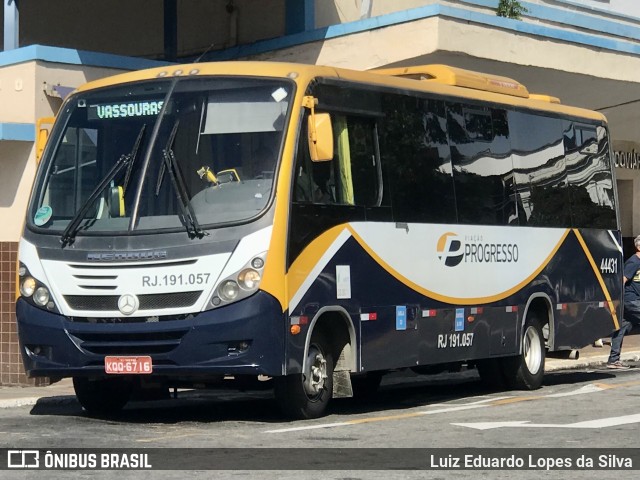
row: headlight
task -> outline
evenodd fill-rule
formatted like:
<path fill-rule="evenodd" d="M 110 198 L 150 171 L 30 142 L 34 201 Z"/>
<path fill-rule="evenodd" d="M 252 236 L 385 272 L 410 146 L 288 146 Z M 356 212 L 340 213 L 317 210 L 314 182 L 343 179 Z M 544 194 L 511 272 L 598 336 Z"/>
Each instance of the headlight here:
<path fill-rule="evenodd" d="M 30 297 L 34 292 L 36 288 L 36 282 L 34 278 L 30 277 L 25 277 L 22 281 L 20 285 L 20 292 L 24 297 Z"/>
<path fill-rule="evenodd" d="M 50 297 L 49 290 L 45 287 L 40 287 L 35 290 L 33 297 L 33 301 L 38 305 L 43 307 L 46 306 L 49 301 Z"/>
<path fill-rule="evenodd" d="M 23 298 L 33 305 L 39 308 L 46 308 L 49 312 L 60 313 L 55 303 L 52 299 L 52 295 L 48 287 L 40 281 L 34 278 L 27 267 L 21 261 L 18 268 L 19 279 L 18 280 L 19 291 L 22 298 Z"/>
<path fill-rule="evenodd" d="M 257 288 L 260 282 L 261 278 L 260 273 L 255 270 L 251 269 L 244 269 L 238 276 L 238 282 L 240 286 L 248 290 L 252 290 Z"/>
<path fill-rule="evenodd" d="M 219 288 L 219 295 L 223 300 L 227 301 L 231 301 L 235 300 L 238 295 L 240 290 L 239 285 L 235 282 L 231 280 L 226 280 Z"/>
<path fill-rule="evenodd" d="M 266 251 L 254 256 L 236 271 L 227 273 L 216 287 L 206 308 L 215 308 L 239 301 L 255 294 L 259 289 L 262 279 L 263 270 L 265 266 L 267 253 Z"/>

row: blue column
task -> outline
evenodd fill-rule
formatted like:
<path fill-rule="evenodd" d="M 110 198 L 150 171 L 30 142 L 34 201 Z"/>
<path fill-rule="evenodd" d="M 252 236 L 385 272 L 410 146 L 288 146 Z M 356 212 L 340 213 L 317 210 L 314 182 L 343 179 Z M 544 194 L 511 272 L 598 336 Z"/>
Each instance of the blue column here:
<path fill-rule="evenodd" d="M 18 48 L 19 44 L 19 14 L 17 0 L 4 0 L 4 51 Z"/>
<path fill-rule="evenodd" d="M 286 13 L 285 34 L 292 34 L 315 29 L 315 0 L 286 0 L 285 9 L 286 7 Z"/>

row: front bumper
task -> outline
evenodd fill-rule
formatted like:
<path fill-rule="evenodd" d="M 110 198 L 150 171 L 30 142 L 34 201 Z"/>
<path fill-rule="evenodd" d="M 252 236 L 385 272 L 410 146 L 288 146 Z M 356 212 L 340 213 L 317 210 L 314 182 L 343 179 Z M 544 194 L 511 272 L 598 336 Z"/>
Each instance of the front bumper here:
<path fill-rule="evenodd" d="M 153 362 L 153 375 L 170 376 L 260 375 L 275 376 L 282 375 L 285 355 L 284 343 L 285 325 L 279 303 L 269 295 L 260 291 L 245 300 L 217 309 L 193 314 L 185 319 L 167 318 L 156 321 L 122 323 L 97 319 L 100 323 L 74 321 L 64 316 L 38 309 L 22 299 L 18 299 L 16 306 L 19 339 L 25 370 L 30 377 L 46 376 L 61 377 L 106 375 L 104 371 L 104 357 L 108 355 L 125 356 L 150 355 Z M 248 349 L 240 348 L 248 344 Z"/>

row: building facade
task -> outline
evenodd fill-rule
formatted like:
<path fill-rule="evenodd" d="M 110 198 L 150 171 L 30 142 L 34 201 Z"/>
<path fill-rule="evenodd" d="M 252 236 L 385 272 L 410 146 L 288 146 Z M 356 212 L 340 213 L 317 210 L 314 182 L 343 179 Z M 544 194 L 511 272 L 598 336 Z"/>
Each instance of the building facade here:
<path fill-rule="evenodd" d="M 614 145 L 622 228 L 626 249 L 631 238 L 640 232 L 640 3 L 635 0 L 530 0 L 518 2 L 526 10 L 519 19 L 496 16 L 499 0 L 142 0 L 67 0 L 62 3 L 43 0 L 3 0 L 0 56 L 0 225 L 0 354 L 0 384 L 26 384 L 16 334 L 14 310 L 17 249 L 26 205 L 36 168 L 35 136 L 37 119 L 54 116 L 67 93 L 84 82 L 121 72 L 176 62 L 258 59 L 320 64 L 359 69 L 440 63 L 512 77 L 527 86 L 529 91 L 559 97 L 563 103 L 598 110 L 608 117 Z"/>

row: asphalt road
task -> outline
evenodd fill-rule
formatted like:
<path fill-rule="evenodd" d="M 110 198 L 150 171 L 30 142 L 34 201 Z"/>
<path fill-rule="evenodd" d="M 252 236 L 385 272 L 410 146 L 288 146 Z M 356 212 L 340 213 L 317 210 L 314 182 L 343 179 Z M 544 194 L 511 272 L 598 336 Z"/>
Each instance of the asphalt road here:
<path fill-rule="evenodd" d="M 379 392 L 365 401 L 336 400 L 328 416 L 315 420 L 291 422 L 283 421 L 269 392 L 181 392 L 178 399 L 144 403 L 133 402 L 118 416 L 106 419 L 89 418 L 73 398 L 68 397 L 63 401 L 40 400 L 35 406 L 0 409 L 0 447 L 14 449 L 99 448 L 130 448 L 136 451 L 152 448 L 208 448 L 207 457 L 199 457 L 197 451 L 167 451 L 166 458 L 157 459 L 163 465 L 179 469 L 146 473 L 153 478 L 271 478 L 338 479 L 342 480 L 378 478 L 477 478 L 479 471 L 450 469 L 398 470 L 428 461 L 424 455 L 435 452 L 436 465 L 460 454 L 460 449 L 480 448 L 519 449 L 518 453 L 536 452 L 535 448 L 566 449 L 596 449 L 588 453 L 610 453 L 609 448 L 631 448 L 640 456 L 640 367 L 626 371 L 599 369 L 566 370 L 546 374 L 544 387 L 534 392 L 490 392 L 483 387 L 474 371 L 428 377 L 402 374 L 386 377 Z M 581 478 L 637 478 L 638 471 L 607 467 L 599 470 L 542 472 L 506 468 L 489 472 L 488 478 Z M 98 472 L 13 471 L 3 472 L 2 478 L 82 478 Z M 231 465 L 230 470 L 202 472 L 179 470 L 192 468 L 195 461 L 197 465 Z M 102 471 L 99 478 L 140 478 L 141 472 Z M 263 471 L 259 468 L 302 468 L 306 470 Z M 357 453 L 358 448 L 375 449 Z M 428 450 L 390 450 L 391 448 Z M 629 450 L 621 450 L 622 459 Z"/>

